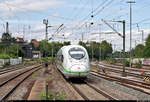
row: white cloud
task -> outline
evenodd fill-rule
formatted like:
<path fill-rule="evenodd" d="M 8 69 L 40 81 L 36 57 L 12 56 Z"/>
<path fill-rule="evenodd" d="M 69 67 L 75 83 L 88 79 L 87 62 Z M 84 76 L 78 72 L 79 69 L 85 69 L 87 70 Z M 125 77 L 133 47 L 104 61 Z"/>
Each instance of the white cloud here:
<path fill-rule="evenodd" d="M 63 2 L 59 0 L 60 1 L 56 0 L 6 0 L 8 1 L 1 2 L 0 5 L 0 10 L 3 14 L 3 16 L 11 16 L 17 14 L 15 13 L 25 12 L 27 13 L 32 12 L 36 12 L 43 11 L 51 7 L 57 6 L 63 3 Z"/>
<path fill-rule="evenodd" d="M 68 40 L 76 41 L 80 39 L 81 40 L 82 35 L 80 34 L 84 34 L 83 40 L 90 40 L 99 42 L 99 34 L 91 35 L 91 33 L 98 32 L 99 32 L 99 28 L 90 28 L 92 29 L 88 31 L 90 32 L 86 32 L 86 29 L 85 25 L 80 28 L 82 29 L 77 29 L 83 24 L 85 23 L 77 21 L 75 22 L 76 21 L 69 23 L 64 23 L 64 25 L 66 28 L 60 32 L 57 36 L 54 36 L 54 41 L 59 41 L 57 40 L 64 41 L 63 37 L 62 36 L 64 33 L 66 40 L 70 39 Z M 42 21 L 37 23 L 33 21 L 29 21 L 31 24 L 31 22 L 34 24 L 31 27 L 31 37 L 35 39 L 40 40 L 45 39 L 45 26 L 42 22 Z M 115 50 L 121 50 L 123 45 L 122 42 L 123 42 L 121 37 L 116 34 L 102 34 L 101 37 L 102 39 L 100 40 L 106 40 L 110 43 L 112 43 L 114 49 L 114 45 L 116 45 Z M 139 33 L 137 29 L 133 29 L 132 32 L 132 48 L 136 47 L 135 46 L 135 40 L 137 41 L 136 44 L 138 44 L 142 42 L 142 36 L 140 31 Z M 47 36 L 51 37 L 51 36 L 61 24 L 62 23 L 56 23 L 54 24 L 50 24 L 55 27 L 53 27 L 48 30 L 49 35 Z M 130 47 L 130 31 L 128 30 L 126 30 L 126 51 L 128 51 Z M 150 32 L 150 30 L 148 29 L 144 29 L 144 39 L 146 39 L 146 38 Z M 106 29 L 106 27 L 102 27 L 102 32 L 112 32 L 112 30 L 110 29 Z M 29 40 L 30 39 L 30 35 L 28 33 L 28 31 L 25 32 L 29 35 L 24 35 L 26 36 L 25 38 Z M 21 28 L 20 34 L 17 36 L 22 36 L 22 29 Z M 14 34 L 18 33 L 15 31 L 13 33 L 13 31 L 10 33 Z M 16 20 L 12 21 L 14 23 L 19 21 Z M 22 21 L 20 22 L 24 23 L 27 21 Z M 121 30 L 120 33 L 122 33 L 122 30 L 120 29 Z M 89 27 L 87 28 L 88 30 L 89 28 Z M 79 24 L 80 22 L 80 26 Z M 11 31 L 11 29 L 9 30 Z M 28 30 L 27 28 L 26 30 Z M 11 26 L 11 23 L 10 24 Z"/>

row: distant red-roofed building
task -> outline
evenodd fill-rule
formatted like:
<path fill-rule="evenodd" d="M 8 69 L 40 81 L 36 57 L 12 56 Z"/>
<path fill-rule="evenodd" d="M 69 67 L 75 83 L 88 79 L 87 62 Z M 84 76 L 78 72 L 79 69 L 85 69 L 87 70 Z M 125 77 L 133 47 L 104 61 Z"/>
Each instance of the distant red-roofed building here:
<path fill-rule="evenodd" d="M 35 47 L 38 47 L 39 46 L 39 42 L 35 39 L 33 39 L 32 38 L 31 43 L 33 43 Z"/>
<path fill-rule="evenodd" d="M 18 42 L 24 42 L 24 38 L 17 37 L 16 40 Z"/>

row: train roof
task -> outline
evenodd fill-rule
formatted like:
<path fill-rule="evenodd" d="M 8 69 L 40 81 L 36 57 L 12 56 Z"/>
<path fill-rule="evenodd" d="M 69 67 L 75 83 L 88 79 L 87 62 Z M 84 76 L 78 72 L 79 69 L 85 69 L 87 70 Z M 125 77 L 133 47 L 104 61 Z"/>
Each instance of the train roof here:
<path fill-rule="evenodd" d="M 79 45 L 66 45 L 68 46 L 64 46 L 60 49 L 65 50 L 67 50 L 74 47 L 77 47 L 85 49 L 83 46 Z"/>

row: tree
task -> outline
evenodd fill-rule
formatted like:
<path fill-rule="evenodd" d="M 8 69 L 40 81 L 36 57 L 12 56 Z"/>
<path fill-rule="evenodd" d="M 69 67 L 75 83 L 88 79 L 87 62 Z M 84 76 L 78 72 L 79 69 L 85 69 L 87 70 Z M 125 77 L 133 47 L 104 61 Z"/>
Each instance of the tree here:
<path fill-rule="evenodd" d="M 16 44 L 11 45 L 7 46 L 6 45 L 6 44 L 1 43 L 1 47 L 2 47 L 0 50 L 0 54 L 5 54 L 10 56 L 11 57 L 24 57 L 24 52 L 21 47 L 22 46 L 20 46 Z M 3 48 L 3 46 L 4 46 L 4 47 Z"/>
<path fill-rule="evenodd" d="M 39 42 L 39 47 L 38 48 L 42 54 L 43 57 L 48 57 L 50 54 L 51 48 L 52 48 L 49 43 L 48 43 L 44 40 L 43 40 Z"/>
<path fill-rule="evenodd" d="M 79 41 L 79 45 L 80 45 L 86 48 L 87 46 L 85 45 L 87 44 L 81 41 Z"/>
<path fill-rule="evenodd" d="M 145 56 L 143 57 L 149 58 L 150 56 L 150 34 L 149 34 L 146 40 L 144 51 L 143 55 Z"/>
<path fill-rule="evenodd" d="M 99 59 L 100 53 L 100 43 L 93 42 L 92 41 L 91 46 L 93 49 L 93 57 L 97 59 Z"/>
<path fill-rule="evenodd" d="M 111 54 L 113 50 L 112 49 L 112 45 L 105 40 L 103 41 L 102 42 L 100 46 L 101 46 L 102 55 L 102 59 L 106 59 L 108 56 L 108 54 Z"/>
<path fill-rule="evenodd" d="M 79 45 L 81 45 L 87 49 L 88 53 L 90 58 L 92 58 L 92 49 L 93 51 L 93 58 L 99 59 L 100 55 L 100 46 L 101 48 L 101 52 L 102 56 L 101 54 L 102 59 L 106 59 L 107 56 L 108 58 L 108 54 L 112 54 L 112 45 L 105 40 L 105 42 L 104 40 L 101 44 L 96 42 L 91 42 L 90 45 L 87 41 L 87 43 L 85 43 L 81 41 L 80 40 Z M 88 45 L 90 46 L 87 46 Z"/>
<path fill-rule="evenodd" d="M 3 43 L 5 41 L 11 41 L 11 35 L 8 33 L 3 33 L 2 35 L 2 39 Z"/>
<path fill-rule="evenodd" d="M 8 50 L 9 48 L 9 52 L 8 52 L 10 56 L 16 57 L 14 56 L 19 57 L 23 57 L 24 56 L 24 52 L 21 47 L 21 46 L 14 44 L 16 45 L 13 45 L 9 46 Z"/>
<path fill-rule="evenodd" d="M 134 53 L 135 57 L 140 58 L 144 57 L 143 56 L 144 49 L 144 45 L 140 44 L 138 44 L 134 50 Z"/>
<path fill-rule="evenodd" d="M 12 36 L 8 33 L 3 33 L 2 36 L 2 42 L 11 42 L 9 41 L 14 42 L 17 40 L 13 37 L 10 37 Z"/>
<path fill-rule="evenodd" d="M 65 46 L 66 45 L 70 45 L 70 41 L 66 42 L 64 42 L 63 45 Z"/>

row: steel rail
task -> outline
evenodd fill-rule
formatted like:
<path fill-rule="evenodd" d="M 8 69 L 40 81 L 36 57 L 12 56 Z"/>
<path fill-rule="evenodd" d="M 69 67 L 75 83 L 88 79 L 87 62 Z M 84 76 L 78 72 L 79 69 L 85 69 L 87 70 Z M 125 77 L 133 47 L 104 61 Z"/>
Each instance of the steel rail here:
<path fill-rule="evenodd" d="M 89 100 L 89 98 L 85 95 L 84 94 L 84 93 L 79 90 L 74 84 L 70 82 L 70 84 L 79 94 L 84 100 Z"/>
<path fill-rule="evenodd" d="M 36 66 L 32 68 L 22 72 L 12 77 L 1 83 L 0 82 L 0 87 L 1 87 L 10 81 L 20 76 L 25 73 L 30 71 L 36 68 L 41 66 L 42 65 L 37 65 L 39 66 Z"/>
<path fill-rule="evenodd" d="M 86 85 L 93 89 L 100 94 L 101 94 L 105 97 L 112 100 L 120 100 L 116 98 L 115 98 L 107 93 L 99 89 L 98 89 L 95 87 L 89 84 L 87 81 L 83 80 L 82 80 Z M 85 100 L 91 100 L 81 91 L 80 90 L 80 89 L 75 86 L 72 82 L 69 82 L 69 83 L 81 97 Z M 65 81 L 66 79 L 65 80 L 64 75 L 60 72 L 61 71 L 56 69 L 61 75 L 64 79 Z"/>
<path fill-rule="evenodd" d="M 107 93 L 104 91 L 98 88 L 97 88 L 90 84 L 86 81 L 85 81 L 87 85 L 93 89 L 97 92 L 101 94 L 107 98 L 111 100 L 120 100 L 114 97 L 108 93 Z"/>
<path fill-rule="evenodd" d="M 126 74 L 132 76 L 140 78 L 148 77 L 148 75 L 142 75 L 134 73 L 128 72 L 126 70 Z M 113 72 L 117 72 L 122 73 L 122 70 L 120 70 L 121 68 L 119 70 L 117 69 L 111 68 L 104 66 L 102 66 L 104 68 L 108 70 L 111 70 Z M 101 66 L 97 66 L 100 68 Z"/>
<path fill-rule="evenodd" d="M 9 97 L 9 95 L 13 93 L 17 87 L 20 87 L 18 86 L 22 83 L 35 72 L 39 70 L 40 69 L 42 68 L 39 68 L 35 70 L 30 73 L 20 81 L 10 90 L 0 99 L 0 101 L 5 100 Z"/>
<path fill-rule="evenodd" d="M 69 83 L 78 94 L 85 100 L 89 100 L 89 98 L 84 95 L 75 85 L 72 84 L 74 83 L 69 82 Z M 61 73 L 59 69 L 56 68 L 56 71 L 62 76 L 64 81 L 67 82 L 68 82 L 67 79 L 65 79 L 63 74 Z M 55 65 L 56 65 L 56 64 L 55 63 Z"/>
<path fill-rule="evenodd" d="M 130 70 L 137 71 L 141 72 L 141 70 L 147 72 L 149 72 L 150 70 L 149 70 L 146 68 L 139 69 L 135 67 L 132 68 L 126 67 L 126 70 Z M 123 68 L 121 66 L 123 65 L 112 65 L 108 64 L 110 65 L 106 64 L 99 63 L 99 64 L 109 67 L 115 67 L 121 69 Z"/>
<path fill-rule="evenodd" d="M 1 70 L 0 71 L 0 75 L 1 75 L 11 72 L 16 71 L 20 69 L 27 68 L 22 66 L 17 66 L 16 68 L 10 67 L 12 68 L 8 68 Z M 27 67 L 29 67 L 28 65 Z M 21 67 L 23 68 L 20 68 Z"/>
<path fill-rule="evenodd" d="M 135 86 L 138 86 L 138 87 L 145 88 L 145 89 L 150 89 L 149 85 L 146 86 L 147 83 L 144 83 L 139 81 L 135 81 L 135 80 L 129 80 L 129 79 L 119 78 L 119 77 L 109 76 L 109 75 L 106 75 L 98 72 L 100 72 L 92 71 L 93 73 L 91 73 L 93 75 L 98 77 L 100 77 L 110 81 L 117 81 L 117 82 L 125 83 L 125 84 L 129 84 L 129 85 L 135 85 Z M 94 73 L 96 73 L 95 75 Z M 98 75 L 97 75 L 98 74 Z"/>

